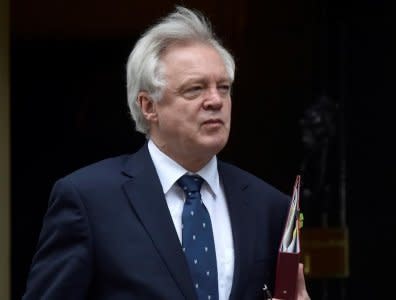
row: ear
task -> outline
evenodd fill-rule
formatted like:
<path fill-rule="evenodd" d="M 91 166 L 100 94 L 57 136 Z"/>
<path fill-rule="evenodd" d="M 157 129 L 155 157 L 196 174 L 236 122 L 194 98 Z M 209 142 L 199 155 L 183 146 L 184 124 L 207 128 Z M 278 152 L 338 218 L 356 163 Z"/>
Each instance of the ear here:
<path fill-rule="evenodd" d="M 137 97 L 137 100 L 140 106 L 142 113 L 147 121 L 152 122 L 156 122 L 158 118 L 157 117 L 156 106 L 155 104 L 149 95 L 147 91 L 140 91 Z"/>

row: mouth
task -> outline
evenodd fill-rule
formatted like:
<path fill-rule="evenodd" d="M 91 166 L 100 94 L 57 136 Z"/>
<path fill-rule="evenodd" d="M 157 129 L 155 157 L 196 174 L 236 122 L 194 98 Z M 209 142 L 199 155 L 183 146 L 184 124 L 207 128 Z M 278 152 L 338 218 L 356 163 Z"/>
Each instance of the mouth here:
<path fill-rule="evenodd" d="M 220 119 L 208 119 L 202 123 L 202 127 L 207 131 L 213 132 L 216 131 L 216 132 L 222 128 L 224 127 L 224 122 Z"/>
<path fill-rule="evenodd" d="M 203 125 L 222 125 L 225 123 L 220 119 L 210 119 L 205 121 L 204 120 Z"/>

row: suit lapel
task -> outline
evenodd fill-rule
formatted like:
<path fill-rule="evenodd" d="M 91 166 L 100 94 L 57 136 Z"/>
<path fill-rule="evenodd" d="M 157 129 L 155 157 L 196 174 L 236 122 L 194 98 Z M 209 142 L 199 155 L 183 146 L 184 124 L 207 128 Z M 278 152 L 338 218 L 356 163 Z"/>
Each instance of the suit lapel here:
<path fill-rule="evenodd" d="M 147 145 L 142 149 L 129 160 L 125 168 L 124 173 L 132 178 L 123 185 L 123 187 L 135 212 L 153 241 L 154 245 L 162 258 L 170 273 L 187 299 L 197 299 L 187 264 L 169 212 L 160 182 L 148 152 Z"/>
<path fill-rule="evenodd" d="M 242 299 L 243 288 L 246 284 L 248 279 L 246 275 L 248 266 L 251 258 L 253 257 L 252 248 L 252 233 L 249 229 L 249 221 L 247 216 L 249 216 L 247 211 L 248 207 L 245 190 L 249 184 L 236 180 L 236 175 L 231 169 L 227 168 L 223 163 L 219 162 L 219 173 L 222 180 L 226 196 L 231 223 L 234 245 L 234 253 L 235 257 L 234 262 L 234 271 L 232 288 L 230 298 L 235 300 Z M 242 178 L 238 176 L 239 179 Z"/>

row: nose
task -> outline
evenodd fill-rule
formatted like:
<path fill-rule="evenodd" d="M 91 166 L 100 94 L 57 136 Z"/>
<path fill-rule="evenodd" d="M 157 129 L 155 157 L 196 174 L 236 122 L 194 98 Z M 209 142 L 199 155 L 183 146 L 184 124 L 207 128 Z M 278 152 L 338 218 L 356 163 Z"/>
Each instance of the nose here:
<path fill-rule="evenodd" d="M 217 88 L 211 88 L 210 90 L 209 88 L 207 95 L 204 100 L 203 104 L 203 108 L 206 110 L 220 110 L 223 105 L 224 98 L 223 100 L 223 97 L 225 96 L 222 96 Z"/>

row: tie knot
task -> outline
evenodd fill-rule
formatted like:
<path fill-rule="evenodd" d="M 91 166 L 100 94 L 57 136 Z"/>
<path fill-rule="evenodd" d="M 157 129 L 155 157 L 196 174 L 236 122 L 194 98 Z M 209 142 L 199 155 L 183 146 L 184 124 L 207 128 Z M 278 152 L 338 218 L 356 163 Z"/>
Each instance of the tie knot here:
<path fill-rule="evenodd" d="M 179 186 L 183 189 L 185 193 L 192 192 L 200 192 L 201 187 L 203 182 L 203 180 L 200 176 L 194 175 L 183 175 L 183 176 L 179 178 L 177 182 Z"/>

